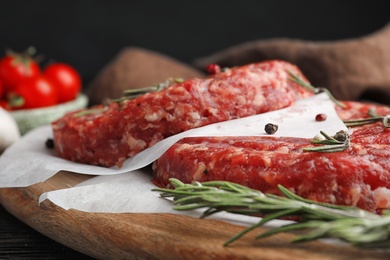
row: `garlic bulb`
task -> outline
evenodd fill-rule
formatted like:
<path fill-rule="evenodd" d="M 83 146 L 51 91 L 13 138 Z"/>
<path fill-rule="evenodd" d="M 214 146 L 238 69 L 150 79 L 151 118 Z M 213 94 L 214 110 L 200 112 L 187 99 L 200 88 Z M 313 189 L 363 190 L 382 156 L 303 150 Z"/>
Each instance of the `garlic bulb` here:
<path fill-rule="evenodd" d="M 20 132 L 16 123 L 13 117 L 5 110 L 0 107 L 0 154 L 9 146 L 20 138 Z"/>

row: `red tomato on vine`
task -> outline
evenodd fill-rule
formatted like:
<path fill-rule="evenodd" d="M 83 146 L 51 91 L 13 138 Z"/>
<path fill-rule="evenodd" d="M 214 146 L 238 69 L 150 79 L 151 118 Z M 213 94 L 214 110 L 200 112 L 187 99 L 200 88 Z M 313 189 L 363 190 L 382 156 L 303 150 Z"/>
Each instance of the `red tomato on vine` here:
<path fill-rule="evenodd" d="M 41 72 L 39 65 L 32 57 L 32 54 L 35 53 L 35 49 L 30 48 L 23 53 L 16 53 L 9 50 L 6 55 L 0 59 L 0 78 L 2 82 L 3 86 L 3 91 L 7 92 L 11 90 L 18 85 L 24 81 L 35 78 L 39 76 Z"/>
<path fill-rule="evenodd" d="M 57 91 L 53 84 L 49 80 L 42 76 L 23 82 L 15 87 L 13 90 L 8 93 L 9 106 L 13 109 L 27 109 L 45 107 L 56 105 L 58 102 Z"/>
<path fill-rule="evenodd" d="M 57 90 L 58 96 L 58 102 L 61 103 L 73 100 L 75 99 L 81 90 L 82 84 L 81 78 L 77 71 L 72 67 L 66 64 L 62 63 L 54 63 L 49 65 L 44 69 L 43 74 L 47 79 L 51 81 Z"/>

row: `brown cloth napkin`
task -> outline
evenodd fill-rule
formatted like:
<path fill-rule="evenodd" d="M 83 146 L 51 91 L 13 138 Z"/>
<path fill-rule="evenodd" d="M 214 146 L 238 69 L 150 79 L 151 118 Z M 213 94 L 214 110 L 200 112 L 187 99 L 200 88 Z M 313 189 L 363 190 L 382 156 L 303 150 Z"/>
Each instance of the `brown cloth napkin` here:
<path fill-rule="evenodd" d="M 327 87 L 337 99 L 352 100 L 369 100 L 387 104 L 390 104 L 390 23 L 377 31 L 359 38 L 335 41 L 321 42 L 316 42 L 285 38 L 267 39 L 248 42 L 225 49 L 208 56 L 196 59 L 193 64 L 199 69 L 203 69 L 206 65 L 214 63 L 224 67 L 231 67 L 264 60 L 277 59 L 285 60 L 297 65 L 315 87 Z"/>
<path fill-rule="evenodd" d="M 86 93 L 89 97 L 90 105 L 101 104 L 105 98 L 118 98 L 122 96 L 123 91 L 127 89 L 142 88 L 165 82 L 168 78 L 177 78 L 188 79 L 196 77 L 203 77 L 206 75 L 201 71 L 196 69 L 186 64 L 160 53 L 136 47 L 127 47 L 120 51 L 109 63 L 105 65 L 97 75 L 86 88 Z"/>

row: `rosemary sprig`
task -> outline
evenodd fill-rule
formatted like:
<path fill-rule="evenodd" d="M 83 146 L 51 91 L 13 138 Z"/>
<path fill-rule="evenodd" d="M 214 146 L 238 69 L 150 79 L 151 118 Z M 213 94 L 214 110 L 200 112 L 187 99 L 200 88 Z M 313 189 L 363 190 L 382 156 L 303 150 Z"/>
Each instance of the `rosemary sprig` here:
<path fill-rule="evenodd" d="M 304 81 L 298 76 L 292 72 L 290 71 L 287 72 L 291 75 L 290 79 L 294 82 L 311 91 L 316 94 L 320 93 L 325 92 L 334 103 L 338 106 L 343 107 L 341 108 L 346 108 L 346 105 L 335 98 L 327 88 L 319 87 L 315 87 L 308 83 Z"/>
<path fill-rule="evenodd" d="M 244 215 L 265 216 L 257 223 L 248 227 L 228 240 L 224 245 L 226 246 L 240 238 L 247 233 L 261 226 L 274 219 L 290 217 L 298 217 L 301 221 L 269 230 L 256 238 L 262 238 L 282 232 L 297 230 L 305 232 L 297 237 L 291 242 L 303 242 L 323 238 L 335 238 L 343 240 L 357 246 L 374 247 L 388 247 L 390 243 L 390 211 L 385 211 L 381 216 L 355 207 L 341 206 L 316 202 L 299 197 L 281 185 L 278 186 L 282 196 L 263 193 L 235 183 L 224 181 L 195 182 L 191 184 L 185 184 L 176 179 L 169 179 L 174 189 L 157 188 L 152 190 L 159 192 L 161 197 L 168 198 L 173 198 L 175 210 L 183 211 L 201 208 L 206 208 L 201 217 L 206 217 L 221 211 Z"/>
<path fill-rule="evenodd" d="M 100 108 L 93 108 L 84 110 L 74 114 L 74 117 L 81 117 L 87 115 L 94 114 L 98 114 L 104 111 L 106 106 L 109 106 L 110 103 L 117 103 L 119 104 L 119 108 L 120 110 L 123 104 L 122 102 L 127 100 L 134 99 L 138 97 L 147 93 L 150 93 L 159 91 L 168 87 L 174 83 L 178 83 L 183 82 L 183 78 L 170 78 L 165 81 L 165 82 L 153 85 L 153 86 L 143 88 L 131 89 L 130 89 L 123 91 L 123 96 L 115 99 L 106 98 L 103 102 L 104 107 Z"/>
<path fill-rule="evenodd" d="M 363 119 L 359 119 L 345 120 L 343 121 L 347 127 L 351 127 L 360 126 L 373 123 L 382 121 L 383 125 L 387 128 L 390 128 L 390 115 L 382 116 L 378 115 L 373 109 L 369 109 L 368 113 L 370 117 L 368 118 Z"/>
<path fill-rule="evenodd" d="M 347 132 L 343 130 L 337 132 L 333 137 L 320 130 L 320 136 L 312 139 L 311 142 L 314 144 L 321 144 L 321 146 L 310 147 L 306 147 L 302 149 L 303 151 L 308 152 L 334 152 L 343 151 L 347 149 L 350 145 L 350 140 L 349 136 Z"/>
<path fill-rule="evenodd" d="M 133 89 L 130 89 L 123 91 L 123 96 L 117 99 L 111 99 L 108 101 L 113 102 L 117 102 L 119 103 L 123 101 L 136 98 L 147 93 L 157 92 L 164 89 L 168 87 L 174 83 L 178 83 L 183 82 L 183 78 L 170 78 L 165 81 L 165 82 L 153 85 L 149 87 Z"/>

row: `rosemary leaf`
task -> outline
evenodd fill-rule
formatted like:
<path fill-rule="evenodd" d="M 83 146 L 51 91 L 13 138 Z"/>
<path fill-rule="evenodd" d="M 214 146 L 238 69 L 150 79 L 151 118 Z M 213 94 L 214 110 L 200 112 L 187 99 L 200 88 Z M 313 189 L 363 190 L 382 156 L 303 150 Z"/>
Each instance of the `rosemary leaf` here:
<path fill-rule="evenodd" d="M 153 85 L 153 86 L 143 88 L 129 89 L 123 91 L 123 96 L 115 99 L 109 99 L 108 102 L 113 102 L 120 103 L 124 101 L 134 99 L 145 94 L 160 91 L 168 87 L 172 84 L 176 83 L 180 83 L 184 81 L 182 78 L 170 78 L 165 81 L 165 82 Z"/>
<path fill-rule="evenodd" d="M 351 127 L 360 126 L 373 123 L 378 122 L 378 120 L 376 119 L 363 119 L 359 120 L 345 120 L 343 121 L 347 127 Z"/>
<path fill-rule="evenodd" d="M 279 211 L 273 214 L 271 214 L 265 217 L 256 224 L 248 227 L 241 232 L 234 236 L 226 242 L 225 241 L 224 246 L 227 246 L 233 242 L 240 238 L 247 233 L 251 231 L 255 228 L 259 227 L 274 219 L 283 218 L 281 217 L 292 215 L 290 214 L 294 214 L 299 210 L 297 209 L 284 209 L 286 210 Z"/>
<path fill-rule="evenodd" d="M 276 228 L 270 230 L 256 237 L 258 239 L 265 238 L 274 235 L 278 233 L 287 232 L 298 230 L 303 230 L 317 227 L 324 223 L 321 221 L 309 221 L 311 222 L 307 222 L 290 224 Z M 298 237 L 291 242 L 297 242 L 298 240 L 303 241 L 302 236 Z M 320 233 L 324 233 L 323 232 L 322 230 L 316 234 Z M 318 237 L 313 237 L 312 240 L 316 238 Z"/>
<path fill-rule="evenodd" d="M 157 86 L 145 87 L 147 88 L 130 89 L 123 91 L 123 95 L 125 96 L 129 96 L 148 93 L 154 92 L 158 90 L 158 86 L 156 85 Z"/>
<path fill-rule="evenodd" d="M 311 91 L 315 94 L 322 93 L 320 92 L 325 92 L 334 103 L 338 106 L 344 108 L 346 108 L 346 105 L 335 98 L 328 89 L 324 88 L 319 88 L 315 87 L 301 79 L 301 78 L 292 72 L 290 71 L 287 72 L 290 74 L 290 79 L 294 82 Z"/>
<path fill-rule="evenodd" d="M 360 119 L 356 119 L 346 120 L 343 121 L 347 127 L 351 127 L 360 126 L 368 124 L 376 123 L 381 121 L 384 127 L 385 126 L 386 128 L 390 128 L 390 115 L 382 116 L 378 115 L 373 109 L 369 109 L 368 112 L 369 118 Z"/>
<path fill-rule="evenodd" d="M 390 120 L 390 115 L 386 115 L 388 116 L 383 117 L 383 121 L 382 121 L 384 126 L 387 128 L 390 128 L 390 122 L 389 124 Z"/>
<path fill-rule="evenodd" d="M 343 144 L 339 145 L 326 145 L 319 147 L 309 147 L 303 148 L 303 151 L 308 152 L 321 152 L 325 153 L 332 152 L 340 152 L 346 150 L 347 147 Z"/>
<path fill-rule="evenodd" d="M 83 110 L 74 114 L 73 113 L 73 117 L 81 117 L 87 115 L 93 114 L 97 114 L 101 113 L 106 109 L 104 108 L 93 108 L 89 109 Z"/>
<path fill-rule="evenodd" d="M 350 145 L 349 135 L 346 131 L 340 130 L 342 131 L 337 132 L 334 137 L 330 136 L 324 132 L 320 130 L 320 134 L 325 137 L 325 140 L 320 140 L 312 139 L 311 143 L 316 144 L 322 144 L 322 146 L 308 147 L 302 148 L 303 151 L 308 152 L 338 152 L 346 150 Z M 341 139 L 345 141 L 342 141 L 337 139 Z"/>

